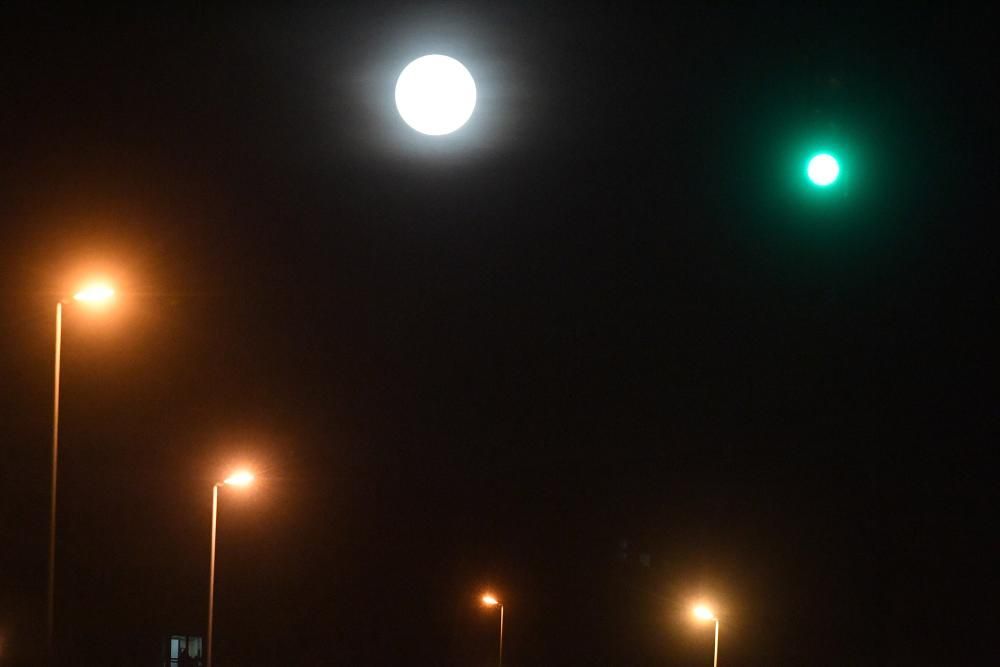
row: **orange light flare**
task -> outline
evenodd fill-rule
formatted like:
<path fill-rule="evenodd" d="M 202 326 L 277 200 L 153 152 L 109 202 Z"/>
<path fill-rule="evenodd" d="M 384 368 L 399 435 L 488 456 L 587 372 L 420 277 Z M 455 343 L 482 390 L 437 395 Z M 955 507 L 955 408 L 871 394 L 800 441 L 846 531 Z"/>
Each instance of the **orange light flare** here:
<path fill-rule="evenodd" d="M 484 605 L 491 606 L 496 606 L 500 604 L 499 600 L 491 594 L 485 594 L 481 597 L 481 601 Z"/>

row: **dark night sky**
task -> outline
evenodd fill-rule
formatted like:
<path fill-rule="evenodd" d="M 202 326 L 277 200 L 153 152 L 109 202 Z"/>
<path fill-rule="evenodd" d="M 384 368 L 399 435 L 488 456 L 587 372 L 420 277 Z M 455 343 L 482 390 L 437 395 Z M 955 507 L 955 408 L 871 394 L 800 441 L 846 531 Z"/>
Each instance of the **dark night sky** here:
<path fill-rule="evenodd" d="M 167 10 L 1 10 L 0 27 L 0 649 L 16 664 L 37 664 L 44 620 L 54 304 L 90 271 L 111 275 L 122 293 L 117 308 L 100 317 L 70 307 L 65 316 L 57 594 L 58 647 L 66 665 L 153 665 L 166 634 L 204 632 L 212 484 L 237 463 L 250 462 L 261 476 L 253 491 L 222 494 L 217 589 L 217 665 L 489 665 L 495 659 L 496 616 L 475 604 L 487 585 L 507 600 L 505 665 L 708 665 L 712 631 L 688 621 L 690 601 L 706 595 L 720 607 L 722 665 L 980 665 L 990 637 L 982 628 L 992 570 L 987 543 L 991 478 L 985 452 L 996 437 L 995 342 L 986 316 L 997 307 L 994 208 L 998 170 L 990 126 L 994 16 L 920 10 L 745 8 L 741 2 L 642 11 L 603 3 L 496 2 L 311 4 L 270 10 L 180 1 Z M 395 77 L 410 59 L 436 51 L 459 58 L 478 81 L 480 100 L 470 124 L 449 138 L 421 137 L 402 124 L 391 101 Z M 800 187 L 799 160 L 820 141 L 832 141 L 850 156 L 849 183 L 831 196 Z"/>

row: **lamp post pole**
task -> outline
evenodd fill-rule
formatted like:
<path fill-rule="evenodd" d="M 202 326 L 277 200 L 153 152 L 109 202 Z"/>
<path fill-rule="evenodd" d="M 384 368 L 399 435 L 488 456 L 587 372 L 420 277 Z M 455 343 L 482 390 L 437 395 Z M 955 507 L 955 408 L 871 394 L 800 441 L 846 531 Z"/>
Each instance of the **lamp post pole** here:
<path fill-rule="evenodd" d="M 212 667 L 214 598 L 215 561 L 216 549 L 218 494 L 219 488 L 222 483 L 216 483 L 213 487 L 213 498 L 212 511 L 211 534 L 210 576 L 209 585 L 208 615 L 207 636 L 206 667 Z"/>
<path fill-rule="evenodd" d="M 504 614 L 504 606 L 501 602 L 500 607 L 500 627 L 499 646 L 499 650 L 498 667 L 502 667 L 503 643 L 503 636 Z"/>
<path fill-rule="evenodd" d="M 208 611 L 207 639 L 206 656 L 206 667 L 212 667 L 213 653 L 214 590 L 218 504 L 219 490 L 222 486 L 231 485 L 239 487 L 244 487 L 254 482 L 254 476 L 246 471 L 240 471 L 221 481 L 216 483 L 213 487 L 211 538 L 210 569 Z"/>
<path fill-rule="evenodd" d="M 46 624 L 46 638 L 48 655 L 50 662 L 54 660 L 54 603 L 56 514 L 57 500 L 58 443 L 59 408 L 60 392 L 61 337 L 63 301 L 58 301 L 56 307 L 53 416 L 52 439 L 49 548 L 48 561 Z"/>
<path fill-rule="evenodd" d="M 54 372 L 51 475 L 49 543 L 46 612 L 46 646 L 49 663 L 55 664 L 54 619 L 54 597 L 55 573 L 57 498 L 58 448 L 60 393 L 61 342 L 63 305 L 69 303 L 69 299 L 60 299 L 56 305 Z M 113 299 L 115 291 L 106 284 L 92 284 L 73 295 L 73 300 L 94 306 L 104 304 Z"/>
<path fill-rule="evenodd" d="M 481 602 L 485 605 L 492 607 L 499 607 L 500 616 L 499 635 L 499 644 L 498 667 L 502 667 L 503 645 L 504 608 L 503 604 L 497 597 L 490 593 L 486 593 L 481 598 Z"/>
<path fill-rule="evenodd" d="M 698 605 L 693 610 L 694 616 L 701 621 L 711 621 L 715 623 L 714 636 L 713 667 L 718 667 L 719 624 L 720 625 L 719 617 L 714 613 L 705 605 Z"/>
<path fill-rule="evenodd" d="M 717 617 L 715 620 L 715 637 L 714 652 L 713 667 L 718 667 L 718 658 L 719 636 L 719 620 Z"/>

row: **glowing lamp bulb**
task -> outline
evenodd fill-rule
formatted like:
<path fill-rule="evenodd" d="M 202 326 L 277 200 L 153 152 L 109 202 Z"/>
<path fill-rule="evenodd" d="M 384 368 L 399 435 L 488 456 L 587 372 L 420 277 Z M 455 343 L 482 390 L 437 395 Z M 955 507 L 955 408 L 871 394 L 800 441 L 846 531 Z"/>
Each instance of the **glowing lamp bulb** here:
<path fill-rule="evenodd" d="M 483 595 L 481 599 L 484 604 L 491 606 L 495 606 L 499 604 L 499 602 L 494 596 L 487 594 L 488 595 Z"/>
<path fill-rule="evenodd" d="M 715 616 L 712 611 L 708 608 L 704 606 L 698 606 L 694 608 L 693 613 L 695 617 L 701 620 L 710 621 L 715 619 Z"/>
<path fill-rule="evenodd" d="M 399 75 L 395 89 L 395 101 L 400 115 L 407 124 L 418 132 L 429 135 L 443 135 L 452 133 L 462 127 L 470 118 L 475 107 L 477 94 L 475 82 L 467 68 L 457 60 L 443 55 L 427 55 L 410 62 Z"/>
<path fill-rule="evenodd" d="M 105 284 L 94 284 L 86 287 L 75 294 L 73 298 L 77 301 L 90 304 L 99 304 L 108 302 L 114 297 L 115 293 L 114 289 Z"/>
<path fill-rule="evenodd" d="M 224 480 L 224 483 L 228 485 L 239 486 L 246 486 L 252 483 L 255 479 L 252 473 L 245 471 L 241 471 L 232 475 L 228 478 Z"/>
<path fill-rule="evenodd" d="M 808 177 L 813 184 L 822 187 L 828 186 L 835 182 L 839 176 L 840 168 L 838 161 L 830 154 L 824 153 L 814 156 L 809 162 L 807 168 L 807 173 Z"/>

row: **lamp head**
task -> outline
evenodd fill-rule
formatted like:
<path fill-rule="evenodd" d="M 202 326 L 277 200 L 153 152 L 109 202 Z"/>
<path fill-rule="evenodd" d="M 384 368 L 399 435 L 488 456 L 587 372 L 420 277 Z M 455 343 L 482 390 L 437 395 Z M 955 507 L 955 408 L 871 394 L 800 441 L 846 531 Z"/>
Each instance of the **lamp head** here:
<path fill-rule="evenodd" d="M 101 305 L 110 302 L 115 297 L 115 290 L 109 285 L 105 283 L 94 283 L 84 287 L 73 296 L 73 300 L 89 305 Z"/>
<path fill-rule="evenodd" d="M 242 487 L 250 485 L 255 479 L 254 475 L 248 471 L 238 471 L 223 481 L 223 484 Z"/>
<path fill-rule="evenodd" d="M 693 609 L 694 616 L 700 620 L 707 621 L 712 621 L 717 620 L 715 615 L 707 606 L 699 605 Z"/>

